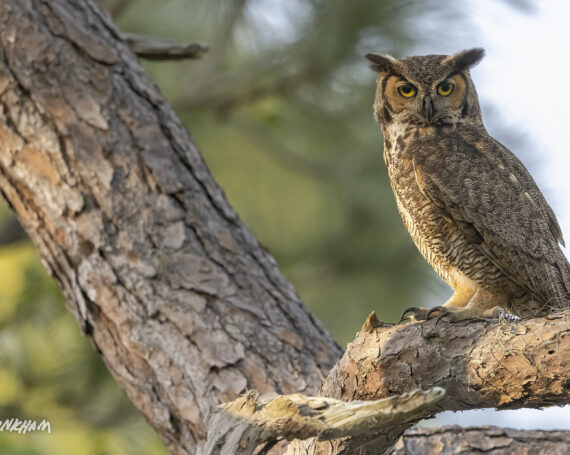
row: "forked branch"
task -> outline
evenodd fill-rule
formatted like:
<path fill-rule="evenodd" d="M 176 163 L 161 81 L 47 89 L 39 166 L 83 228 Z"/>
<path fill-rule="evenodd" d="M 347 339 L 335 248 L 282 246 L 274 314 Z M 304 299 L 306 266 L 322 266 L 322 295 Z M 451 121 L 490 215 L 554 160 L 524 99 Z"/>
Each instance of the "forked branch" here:
<path fill-rule="evenodd" d="M 489 407 L 536 407 L 569 402 L 570 366 L 564 359 L 570 348 L 570 311 L 507 325 L 491 321 L 475 321 L 456 323 L 430 321 L 399 326 L 383 324 L 372 314 L 324 383 L 321 393 L 335 399 L 297 395 L 259 397 L 254 392 L 221 406 L 209 422 L 208 440 L 201 453 L 205 455 L 216 453 L 256 454 L 263 453 L 279 441 L 297 439 L 288 448 L 288 455 L 330 454 L 349 453 L 377 454 L 389 451 L 406 429 L 421 419 L 443 410 L 456 410 Z M 493 438 L 500 429 L 463 430 L 455 428 L 439 434 L 411 432 L 401 444 L 427 444 L 480 431 L 480 438 Z M 530 437 L 519 431 L 516 438 L 503 434 L 504 443 L 527 448 L 531 446 Z M 555 446 L 563 444 L 569 434 L 552 435 L 545 432 Z M 419 392 L 418 387 L 431 387 L 427 392 Z M 450 393 L 446 395 L 441 387 L 446 387 Z"/>
<path fill-rule="evenodd" d="M 432 409 L 426 409 L 423 418 L 440 411 L 488 408 L 505 408 L 540 407 L 552 405 L 564 405 L 570 403 L 570 363 L 567 358 L 570 347 L 570 310 L 543 317 L 507 324 L 501 324 L 488 320 L 458 322 L 430 321 L 395 326 L 379 323 L 373 313 L 327 378 L 321 390 L 322 395 L 344 400 L 376 400 L 421 388 L 443 387 L 447 394 Z M 406 421 L 397 429 L 371 437 L 368 441 L 357 438 L 349 438 L 330 444 L 294 441 L 294 454 L 328 454 L 347 453 L 366 444 L 366 450 L 357 453 L 379 454 L 391 448 L 398 438 L 414 422 Z"/>

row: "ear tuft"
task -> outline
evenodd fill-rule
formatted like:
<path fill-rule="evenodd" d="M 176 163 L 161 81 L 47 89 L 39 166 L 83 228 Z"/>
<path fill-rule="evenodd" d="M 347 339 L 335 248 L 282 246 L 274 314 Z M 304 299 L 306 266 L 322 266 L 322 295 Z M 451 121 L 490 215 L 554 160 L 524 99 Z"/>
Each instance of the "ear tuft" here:
<path fill-rule="evenodd" d="M 393 57 L 387 54 L 379 54 L 369 53 L 365 55 L 365 58 L 372 62 L 370 66 L 373 70 L 379 73 L 384 73 L 393 71 L 393 63 L 395 60 Z"/>
<path fill-rule="evenodd" d="M 473 48 L 466 50 L 462 51 L 452 56 L 453 65 L 457 71 L 465 70 L 470 68 L 478 64 L 485 54 L 484 48 Z"/>

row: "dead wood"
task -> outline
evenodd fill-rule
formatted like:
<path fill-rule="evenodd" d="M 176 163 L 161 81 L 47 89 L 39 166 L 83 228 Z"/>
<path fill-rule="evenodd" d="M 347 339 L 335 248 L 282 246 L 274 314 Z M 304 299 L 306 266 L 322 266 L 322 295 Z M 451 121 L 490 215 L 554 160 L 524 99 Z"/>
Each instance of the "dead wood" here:
<path fill-rule="evenodd" d="M 209 421 L 207 443 L 198 453 L 202 455 L 226 454 L 239 455 L 251 455 L 260 446 L 267 451 L 281 440 L 304 439 L 316 436 L 321 442 L 343 437 L 364 438 L 381 428 L 388 433 L 393 426 L 399 427 L 402 422 L 416 419 L 443 397 L 444 391 L 440 388 L 434 388 L 425 392 L 417 391 L 375 401 L 354 401 L 348 402 L 322 397 L 310 397 L 298 394 L 288 395 L 268 395 L 260 397 L 255 393 L 250 393 L 234 401 L 221 405 Z"/>

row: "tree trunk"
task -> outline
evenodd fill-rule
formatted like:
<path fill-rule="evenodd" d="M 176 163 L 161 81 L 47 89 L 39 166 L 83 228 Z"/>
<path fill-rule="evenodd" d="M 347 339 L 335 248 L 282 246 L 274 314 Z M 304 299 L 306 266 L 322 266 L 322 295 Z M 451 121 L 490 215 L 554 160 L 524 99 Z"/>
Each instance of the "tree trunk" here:
<path fill-rule="evenodd" d="M 44 265 L 62 288 L 70 309 L 102 355 L 112 375 L 174 453 L 193 455 L 206 440 L 206 421 L 216 405 L 232 400 L 247 389 L 267 392 L 316 394 L 323 380 L 342 352 L 319 322 L 306 309 L 293 289 L 280 273 L 274 261 L 235 214 L 209 172 L 185 129 L 145 74 L 105 12 L 88 0 L 0 0 L 0 188 L 38 249 Z M 560 351 L 549 346 L 568 346 L 567 330 L 559 336 L 560 319 L 537 323 L 542 337 L 533 347 L 533 333 L 506 336 L 494 322 L 452 325 L 441 322 L 436 332 L 432 322 L 380 329 L 367 328 L 329 376 L 321 392 L 325 395 L 346 400 L 357 398 L 374 399 L 438 384 L 448 388 L 446 398 L 424 412 L 480 406 L 561 404 L 568 402 L 568 366 Z M 420 417 L 403 421 L 372 450 L 382 450 L 393 444 L 400 433 Z M 491 350 L 486 357 L 488 343 L 506 343 L 504 350 Z M 337 454 L 356 440 L 339 440 Z M 356 357 L 359 342 L 367 347 Z M 468 363 L 487 359 L 487 366 Z M 556 358 L 567 368 L 555 369 Z M 551 394 L 544 388 L 552 384 L 557 387 Z M 518 340 L 532 345 L 528 352 Z M 498 351 L 503 357 L 493 363 Z"/>
<path fill-rule="evenodd" d="M 247 388 L 282 393 L 302 392 L 315 394 L 326 374 L 342 353 L 323 327 L 306 309 L 291 286 L 279 272 L 275 262 L 234 213 L 204 163 L 186 130 L 145 74 L 104 11 L 88 0 L 1 0 L 0 5 L 0 187 L 38 249 L 45 267 L 59 284 L 74 315 L 102 355 L 111 373 L 174 453 L 193 454 L 206 434 L 205 422 L 212 406 L 234 399 Z"/>

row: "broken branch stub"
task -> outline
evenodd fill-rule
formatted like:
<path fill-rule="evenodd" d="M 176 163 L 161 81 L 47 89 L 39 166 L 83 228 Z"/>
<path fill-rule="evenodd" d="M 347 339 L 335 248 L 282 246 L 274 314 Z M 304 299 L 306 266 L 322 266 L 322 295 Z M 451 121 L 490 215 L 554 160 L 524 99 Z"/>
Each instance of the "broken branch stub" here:
<path fill-rule="evenodd" d="M 389 431 L 392 426 L 399 426 L 403 422 L 416 419 L 444 397 L 445 391 L 441 388 L 435 387 L 426 391 L 417 390 L 412 392 L 376 401 L 357 401 L 347 402 L 325 397 L 311 397 L 299 394 L 285 395 L 272 394 L 260 396 L 255 392 L 250 392 L 238 399 L 220 406 L 209 421 L 207 443 L 199 450 L 198 455 L 228 454 L 243 455 L 253 454 L 258 447 L 262 446 L 262 453 L 281 440 L 304 439 L 315 437 L 322 441 L 346 437 L 356 437 Z"/>
<path fill-rule="evenodd" d="M 137 34 L 123 33 L 123 38 L 133 53 L 141 58 L 149 60 L 170 60 L 199 59 L 202 55 L 208 51 L 208 46 L 202 43 L 178 43 L 171 41 Z"/>

